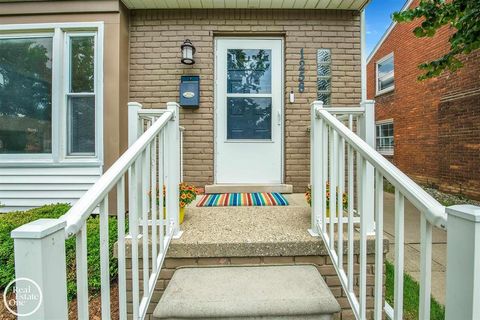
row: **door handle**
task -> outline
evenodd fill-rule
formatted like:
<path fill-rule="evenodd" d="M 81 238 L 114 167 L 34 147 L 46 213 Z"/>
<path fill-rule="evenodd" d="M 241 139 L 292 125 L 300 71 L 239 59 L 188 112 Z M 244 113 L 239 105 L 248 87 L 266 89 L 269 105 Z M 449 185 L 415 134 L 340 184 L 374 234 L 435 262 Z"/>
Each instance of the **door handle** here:
<path fill-rule="evenodd" d="M 278 110 L 277 113 L 277 124 L 280 125 L 282 124 L 282 114 L 280 110 Z"/>

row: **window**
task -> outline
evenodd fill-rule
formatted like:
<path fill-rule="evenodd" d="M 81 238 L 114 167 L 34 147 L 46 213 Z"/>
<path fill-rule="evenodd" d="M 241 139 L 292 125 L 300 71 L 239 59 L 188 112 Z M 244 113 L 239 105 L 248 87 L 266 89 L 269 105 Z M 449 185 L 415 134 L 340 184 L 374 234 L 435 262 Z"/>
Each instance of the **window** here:
<path fill-rule="evenodd" d="M 15 154 L 29 154 L 36 153 L 40 154 L 51 153 L 52 149 L 52 120 L 51 116 L 52 108 L 52 35 L 39 35 L 35 37 L 0 38 L 0 153 Z"/>
<path fill-rule="evenodd" d="M 331 53 L 329 49 L 318 49 L 317 52 L 317 100 L 322 101 L 326 105 L 331 105 Z"/>
<path fill-rule="evenodd" d="M 94 74 L 94 35 L 81 35 L 79 36 L 69 36 L 69 85 L 69 89 L 67 95 L 67 102 L 68 110 L 67 114 L 68 124 L 67 136 L 68 146 L 68 155 L 95 155 L 95 105 Z"/>
<path fill-rule="evenodd" d="M 394 151 L 394 129 L 392 120 L 388 120 L 381 122 L 376 123 L 376 150 L 382 154 L 387 155 L 393 155 Z"/>
<path fill-rule="evenodd" d="M 0 26 L 0 162 L 41 162 L 62 163 L 80 161 L 100 162 L 102 158 L 102 95 L 101 88 L 103 23 L 73 23 L 61 24 L 12 25 Z"/>
<path fill-rule="evenodd" d="M 393 52 L 385 57 L 379 60 L 376 64 L 376 94 L 379 95 L 388 92 L 392 91 L 394 88 L 394 59 Z"/>

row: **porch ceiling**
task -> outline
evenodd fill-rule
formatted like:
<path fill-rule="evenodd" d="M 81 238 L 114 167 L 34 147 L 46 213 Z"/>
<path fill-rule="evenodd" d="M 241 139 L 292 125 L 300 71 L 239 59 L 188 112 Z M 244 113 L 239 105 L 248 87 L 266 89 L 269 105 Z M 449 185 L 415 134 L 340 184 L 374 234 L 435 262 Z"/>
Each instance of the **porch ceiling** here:
<path fill-rule="evenodd" d="M 329 9 L 352 10 L 361 10 L 370 0 L 122 0 L 125 5 L 130 9 L 153 9 L 157 8 L 162 9 L 194 8 L 215 9 L 233 8 L 246 9 Z"/>

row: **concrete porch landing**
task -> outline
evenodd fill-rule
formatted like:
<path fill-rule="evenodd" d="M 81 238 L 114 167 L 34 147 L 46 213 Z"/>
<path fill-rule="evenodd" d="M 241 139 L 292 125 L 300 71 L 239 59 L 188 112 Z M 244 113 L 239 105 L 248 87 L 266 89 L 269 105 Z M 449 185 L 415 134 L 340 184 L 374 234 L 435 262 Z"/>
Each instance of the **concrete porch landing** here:
<path fill-rule="evenodd" d="M 180 239 L 172 241 L 167 257 L 183 258 L 192 257 L 242 257 L 265 256 L 299 256 L 322 255 L 327 253 L 322 242 L 319 237 L 312 237 L 307 231 L 310 227 L 310 209 L 304 198 L 304 194 L 287 194 L 286 198 L 289 202 L 290 206 L 248 207 L 196 207 L 196 202 L 186 208 L 185 220 L 181 227 L 184 232 Z"/>
<path fill-rule="evenodd" d="M 240 266 L 297 265 L 314 264 L 342 308 L 341 316 L 350 319 L 354 317 L 347 298 L 344 293 L 334 267 L 331 262 L 325 245 L 320 237 L 312 237 L 308 232 L 310 225 L 310 210 L 302 193 L 285 195 L 290 204 L 289 206 L 267 207 L 196 207 L 194 203 L 186 209 L 184 223 L 180 226 L 183 233 L 182 238 L 171 241 L 147 314 L 153 317 L 153 311 L 176 271 L 183 267 L 224 266 Z M 375 243 L 373 239 L 367 239 L 367 296 L 368 301 L 367 314 L 372 315 L 373 297 L 373 267 Z M 354 264 L 358 267 L 359 255 L 358 236 L 355 232 L 354 247 Z M 360 269 L 355 266 L 354 271 L 356 278 Z M 385 254 L 388 249 L 388 240 L 384 244 Z M 139 243 L 139 252 L 141 257 L 141 243 Z M 128 294 L 132 294 L 131 285 Z M 132 265 L 127 260 L 127 265 Z"/>

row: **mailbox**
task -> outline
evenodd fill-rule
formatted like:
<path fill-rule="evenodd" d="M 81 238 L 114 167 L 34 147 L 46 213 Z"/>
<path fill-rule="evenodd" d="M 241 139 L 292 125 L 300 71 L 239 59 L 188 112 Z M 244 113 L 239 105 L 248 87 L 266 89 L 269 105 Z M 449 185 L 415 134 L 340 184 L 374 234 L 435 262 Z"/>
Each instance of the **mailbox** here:
<path fill-rule="evenodd" d="M 180 104 L 182 107 L 193 108 L 199 108 L 199 80 L 200 80 L 199 76 L 181 76 L 180 91 Z"/>

